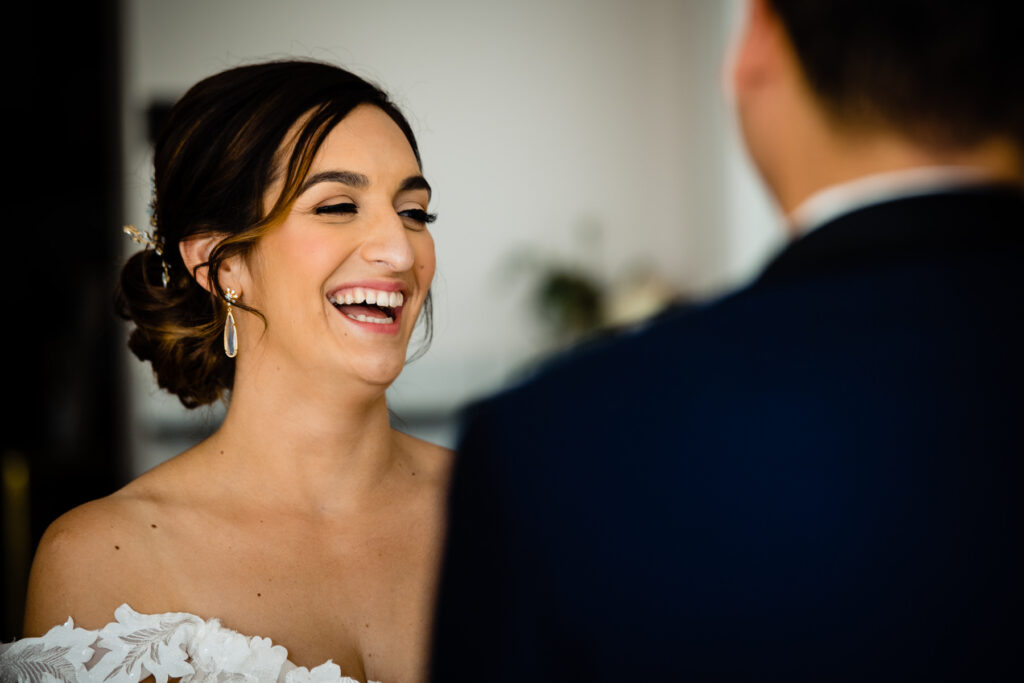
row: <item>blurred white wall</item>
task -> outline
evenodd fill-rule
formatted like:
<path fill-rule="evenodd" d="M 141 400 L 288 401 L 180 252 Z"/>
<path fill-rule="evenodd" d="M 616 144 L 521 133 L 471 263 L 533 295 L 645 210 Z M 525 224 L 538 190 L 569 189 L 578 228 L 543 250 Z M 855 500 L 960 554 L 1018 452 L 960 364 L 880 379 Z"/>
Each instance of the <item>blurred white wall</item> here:
<path fill-rule="evenodd" d="M 722 87 L 723 60 L 742 0 L 439 0 L 432 2 L 317 0 L 126 0 L 124 98 L 127 222 L 146 223 L 151 171 L 142 113 L 153 99 L 175 99 L 197 80 L 225 68 L 252 61 L 298 55 L 333 62 L 381 84 L 406 113 L 416 131 L 439 218 L 433 229 L 439 259 L 435 287 L 435 338 L 429 353 L 409 367 L 390 392 L 390 406 L 415 429 L 418 415 L 446 416 L 469 398 L 494 390 L 522 365 L 544 351 L 547 341 L 527 305 L 532 283 L 509 267 L 512 255 L 526 249 L 598 272 L 612 283 L 639 265 L 654 269 L 683 294 L 708 297 L 753 275 L 780 238 L 775 216 L 740 147 Z M 190 424 L 201 432 L 217 422 L 217 411 L 186 416 L 174 399 L 158 395 L 147 368 L 132 359 L 137 420 L 133 445 L 139 472 L 188 445 Z M 450 444 L 450 422 L 425 435 Z"/>

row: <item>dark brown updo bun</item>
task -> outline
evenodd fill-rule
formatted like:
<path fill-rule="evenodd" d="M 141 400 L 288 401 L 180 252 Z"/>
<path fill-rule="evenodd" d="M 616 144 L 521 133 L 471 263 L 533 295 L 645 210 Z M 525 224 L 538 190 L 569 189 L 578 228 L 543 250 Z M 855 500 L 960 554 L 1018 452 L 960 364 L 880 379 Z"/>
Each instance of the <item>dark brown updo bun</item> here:
<path fill-rule="evenodd" d="M 280 61 L 243 66 L 225 71 L 198 82 L 173 107 L 154 147 L 155 194 L 152 206 L 156 238 L 161 241 L 170 276 L 167 286 L 163 286 L 161 256 L 149 248 L 131 257 L 122 270 L 117 296 L 118 314 L 135 324 L 127 345 L 139 359 L 151 362 L 159 386 L 178 396 L 184 406 L 192 408 L 216 401 L 233 387 L 235 361 L 225 356 L 221 338 L 226 310 L 217 271 L 222 260 L 235 256 L 246 257 L 266 230 L 284 215 L 296 197 L 316 152 L 334 126 L 359 104 L 375 105 L 391 117 L 406 136 L 419 163 L 420 157 L 415 137 L 406 119 L 379 88 L 338 67 L 311 61 Z M 208 262 L 211 292 L 200 286 L 181 260 L 178 244 L 185 238 L 210 233 L 224 234 L 224 239 L 214 249 Z M 280 172 L 284 175 L 283 191 L 269 212 L 264 213 L 264 196 Z M 287 164 L 277 156 L 289 131 L 299 120 L 303 121 Z M 431 316 L 427 300 L 423 315 Z M 235 307 L 253 311 L 239 302 Z"/>

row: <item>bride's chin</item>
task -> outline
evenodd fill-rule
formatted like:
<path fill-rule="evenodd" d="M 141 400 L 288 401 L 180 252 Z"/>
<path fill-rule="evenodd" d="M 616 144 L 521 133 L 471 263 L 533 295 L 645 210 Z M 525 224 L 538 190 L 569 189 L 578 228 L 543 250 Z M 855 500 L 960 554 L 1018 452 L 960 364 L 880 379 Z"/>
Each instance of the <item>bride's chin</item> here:
<path fill-rule="evenodd" d="M 385 389 L 397 379 L 404 367 L 404 357 L 400 360 L 388 358 L 374 359 L 361 359 L 361 362 L 348 363 L 347 374 L 352 373 L 360 380 L 367 384 Z"/>

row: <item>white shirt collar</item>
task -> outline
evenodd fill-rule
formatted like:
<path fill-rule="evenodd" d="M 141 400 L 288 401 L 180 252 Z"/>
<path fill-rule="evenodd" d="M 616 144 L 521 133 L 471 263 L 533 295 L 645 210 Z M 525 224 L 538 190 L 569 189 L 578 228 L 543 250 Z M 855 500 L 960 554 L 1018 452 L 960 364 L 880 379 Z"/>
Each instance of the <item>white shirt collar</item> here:
<path fill-rule="evenodd" d="M 873 174 L 822 189 L 801 202 L 789 215 L 789 221 L 795 228 L 796 234 L 803 235 L 845 214 L 867 206 L 907 196 L 922 195 L 969 185 L 982 184 L 990 180 L 990 176 L 980 169 L 967 166 L 930 166 Z"/>

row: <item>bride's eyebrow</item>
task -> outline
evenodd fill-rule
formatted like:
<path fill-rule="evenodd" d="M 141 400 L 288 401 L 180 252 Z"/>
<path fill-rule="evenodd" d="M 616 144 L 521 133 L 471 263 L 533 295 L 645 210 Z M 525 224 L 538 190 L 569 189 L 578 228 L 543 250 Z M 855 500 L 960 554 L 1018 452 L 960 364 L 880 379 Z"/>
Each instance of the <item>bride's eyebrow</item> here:
<path fill-rule="evenodd" d="M 366 175 L 356 172 L 340 170 L 322 171 L 309 177 L 303 184 L 297 194 L 301 195 L 314 185 L 325 182 L 334 182 L 360 189 L 368 188 L 371 182 Z M 428 195 L 432 195 L 432 188 L 426 179 L 420 175 L 409 177 L 402 181 L 399 188 L 400 192 L 415 190 L 426 190 Z"/>
<path fill-rule="evenodd" d="M 369 187 L 370 181 L 368 177 L 360 173 L 350 171 L 336 170 L 324 171 L 309 177 L 303 184 L 300 189 L 298 194 L 304 193 L 311 187 L 317 184 L 325 182 L 334 182 L 344 184 L 356 188 L 363 189 Z"/>
<path fill-rule="evenodd" d="M 399 188 L 400 192 L 415 190 L 426 190 L 430 197 L 432 194 L 432 189 L 430 185 L 424 177 L 420 175 L 416 175 L 405 179 L 401 184 Z"/>

